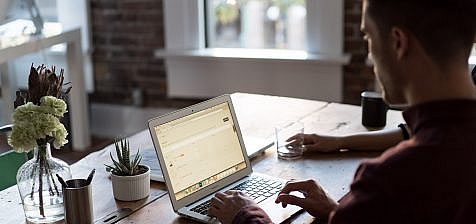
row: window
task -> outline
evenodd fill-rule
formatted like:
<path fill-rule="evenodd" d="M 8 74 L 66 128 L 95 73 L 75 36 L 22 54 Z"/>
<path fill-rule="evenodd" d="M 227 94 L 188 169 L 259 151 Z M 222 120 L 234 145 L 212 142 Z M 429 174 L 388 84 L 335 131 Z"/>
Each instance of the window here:
<path fill-rule="evenodd" d="M 287 96 L 338 102 L 342 101 L 342 65 L 348 63 L 350 56 L 343 53 L 343 25 L 344 0 L 305 0 L 301 1 L 287 0 L 174 0 L 163 0 L 164 6 L 165 49 L 157 49 L 154 56 L 166 59 L 165 63 L 167 71 L 167 93 L 169 97 L 180 97 L 205 98 L 232 92 L 245 92 Z M 288 26 L 286 31 L 276 32 L 277 20 L 284 10 L 274 8 L 280 2 L 293 2 L 298 5 L 289 6 L 287 11 L 298 11 L 301 32 L 288 31 L 299 26 Z M 268 28 L 260 28 L 263 35 L 258 37 L 252 35 L 251 42 L 255 38 L 260 39 L 259 45 L 246 44 L 246 29 L 257 28 L 254 26 Z M 245 12 L 253 9 L 242 9 L 246 7 L 254 7 L 260 20 L 252 21 L 252 25 L 245 27 L 251 17 L 247 17 Z M 228 13 L 229 9 L 220 9 L 228 14 L 220 19 L 220 14 L 213 14 L 220 4 L 235 8 Z M 300 46 L 294 46 L 289 40 L 294 38 L 289 33 L 301 35 Z M 227 22 L 234 25 L 226 33 L 223 28 Z M 221 20 L 221 24 L 217 24 L 216 20 Z M 290 10 L 293 6 L 299 9 Z M 289 34 L 283 36 L 279 33 Z"/>
<path fill-rule="evenodd" d="M 269 18 L 279 18 L 282 11 L 286 11 L 290 14 L 300 14 L 302 18 L 294 20 L 303 21 L 299 26 L 289 26 L 284 32 L 288 33 L 281 39 L 300 39 L 289 36 L 296 34 L 302 37 L 301 41 L 295 41 L 301 43 L 300 47 L 294 47 L 289 40 L 286 47 L 278 46 L 275 48 L 288 49 L 299 49 L 309 53 L 338 57 L 343 57 L 343 31 L 342 27 L 343 21 L 343 9 L 344 5 L 343 0 L 238 0 L 164 0 L 166 47 L 169 52 L 174 51 L 178 51 L 203 50 L 207 48 L 213 48 L 227 46 L 224 44 L 218 45 L 220 42 L 219 36 L 223 35 L 227 32 L 217 32 L 216 23 L 211 15 L 214 7 L 218 7 L 219 3 L 223 4 L 227 4 L 234 7 L 241 7 L 235 9 L 234 13 L 228 12 L 227 17 L 220 20 L 225 21 L 231 21 L 238 24 L 234 27 L 236 35 L 232 34 L 226 38 L 232 40 L 229 46 L 235 48 L 241 45 L 245 35 L 243 27 L 247 27 L 246 23 L 251 17 L 244 16 L 246 10 L 242 10 L 243 7 L 252 7 L 247 4 L 253 4 L 255 8 L 261 8 L 261 14 L 263 14 L 261 22 L 270 23 L 272 28 L 275 22 L 271 23 Z M 294 2 L 288 5 L 287 10 L 278 10 L 272 6 L 278 6 L 278 2 Z M 268 34 L 259 38 L 273 38 L 267 42 L 283 42 L 277 38 L 280 32 L 277 32 L 278 35 Z M 295 32 L 290 30 L 300 26 L 302 31 Z M 256 21 L 251 21 L 253 22 L 249 29 L 256 27 Z M 329 26 L 329 21 L 337 25 Z M 287 24 L 291 21 L 288 15 Z M 263 3 L 266 6 L 258 6 Z M 205 24 L 215 24 L 206 26 Z M 254 36 L 250 39 L 258 38 Z"/>
<path fill-rule="evenodd" d="M 305 0 L 206 0 L 207 36 L 207 47 L 257 48 L 274 48 L 281 49 L 306 50 L 306 7 Z"/>

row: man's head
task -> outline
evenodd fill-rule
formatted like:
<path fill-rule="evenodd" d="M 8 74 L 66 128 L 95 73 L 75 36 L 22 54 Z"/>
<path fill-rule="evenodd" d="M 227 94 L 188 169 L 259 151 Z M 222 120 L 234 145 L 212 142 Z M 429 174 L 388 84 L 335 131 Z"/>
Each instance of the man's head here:
<path fill-rule="evenodd" d="M 476 32 L 476 0 L 363 0 L 362 31 L 366 34 L 366 38 L 369 42 L 369 53 L 374 61 L 374 70 L 383 89 L 385 98 L 388 103 L 406 103 L 402 87 L 405 81 L 400 76 L 407 71 L 402 66 L 402 59 L 416 62 L 424 57 L 441 68 L 441 70 L 449 69 L 449 65 L 459 62 L 467 61 Z M 415 59 L 408 56 L 416 49 L 420 49 L 422 53 L 418 54 Z"/>

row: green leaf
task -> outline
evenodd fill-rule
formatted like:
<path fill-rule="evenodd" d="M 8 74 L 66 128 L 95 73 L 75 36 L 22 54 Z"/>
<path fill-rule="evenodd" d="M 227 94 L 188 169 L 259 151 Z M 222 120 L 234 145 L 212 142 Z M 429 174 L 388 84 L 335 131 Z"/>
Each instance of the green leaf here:
<path fill-rule="evenodd" d="M 123 162 L 122 164 L 126 166 L 129 170 L 131 169 L 130 160 L 130 154 L 129 145 L 127 141 L 127 140 L 122 139 L 121 141 L 122 153 L 123 158 Z"/>
<path fill-rule="evenodd" d="M 121 161 L 121 155 L 120 148 L 117 141 L 115 141 L 115 145 L 116 155 L 119 161 Z"/>
<path fill-rule="evenodd" d="M 115 175 L 130 176 L 136 175 L 140 172 L 139 165 L 142 158 L 138 149 L 136 154 L 131 162 L 131 157 L 130 142 L 126 139 L 115 139 L 115 149 L 117 157 L 117 160 L 113 157 L 110 151 L 110 157 L 112 162 L 114 166 L 106 165 L 107 170 L 109 168 Z"/>
<path fill-rule="evenodd" d="M 106 167 L 106 171 L 109 172 L 113 172 L 114 173 L 117 169 L 118 168 L 105 164 L 104 164 Z"/>

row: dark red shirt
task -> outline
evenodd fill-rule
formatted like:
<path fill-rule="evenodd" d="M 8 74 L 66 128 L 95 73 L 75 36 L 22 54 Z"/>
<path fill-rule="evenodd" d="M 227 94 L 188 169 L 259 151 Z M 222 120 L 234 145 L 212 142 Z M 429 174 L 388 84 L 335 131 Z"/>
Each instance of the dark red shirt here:
<path fill-rule="evenodd" d="M 426 103 L 412 107 L 402 113 L 413 134 L 411 138 L 386 151 L 380 157 L 363 162 L 358 169 L 351 187 L 350 193 L 343 198 L 329 223 L 427 223 L 476 223 L 476 100 L 454 100 Z"/>
<path fill-rule="evenodd" d="M 340 202 L 339 206 L 331 215 L 329 223 L 339 224 L 354 223 L 402 224 L 413 223 L 417 224 L 428 223 L 476 223 L 476 100 L 454 100 L 427 103 L 414 106 L 405 111 L 403 115 L 413 134 L 411 138 L 386 151 L 380 157 L 362 162 L 357 171 L 349 193 Z M 235 219 L 233 223 L 270 223 L 269 219 L 263 211 L 255 207 L 249 207 L 241 210 Z"/>

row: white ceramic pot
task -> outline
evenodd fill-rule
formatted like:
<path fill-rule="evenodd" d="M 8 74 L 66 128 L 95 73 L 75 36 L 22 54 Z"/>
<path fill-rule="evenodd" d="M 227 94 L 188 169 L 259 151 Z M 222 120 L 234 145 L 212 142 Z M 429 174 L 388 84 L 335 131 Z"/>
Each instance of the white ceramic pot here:
<path fill-rule="evenodd" d="M 145 165 L 139 165 L 147 167 L 147 172 L 134 176 L 119 176 L 112 174 L 111 175 L 112 184 L 114 197 L 118 200 L 125 201 L 130 201 L 139 200 L 148 197 L 150 190 L 150 168 Z"/>

